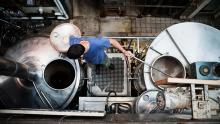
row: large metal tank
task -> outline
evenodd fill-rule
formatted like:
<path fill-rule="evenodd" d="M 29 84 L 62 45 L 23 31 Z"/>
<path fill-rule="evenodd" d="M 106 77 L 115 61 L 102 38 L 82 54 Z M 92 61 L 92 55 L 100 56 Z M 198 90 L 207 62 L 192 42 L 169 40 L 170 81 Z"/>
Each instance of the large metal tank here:
<path fill-rule="evenodd" d="M 59 109 L 63 109 L 70 104 L 74 97 L 79 87 L 82 83 L 82 72 L 78 60 L 71 60 L 66 57 L 62 54 L 58 52 L 51 46 L 50 42 L 49 37 L 45 36 L 38 37 L 34 37 L 26 39 L 15 45 L 7 51 L 4 57 L 10 60 L 25 64 L 29 67 L 29 71 L 33 73 L 32 81 L 25 79 L 18 78 L 14 77 L 4 76 L 0 76 L 0 98 L 1 108 L 44 108 Z"/>
<path fill-rule="evenodd" d="M 210 26 L 204 24 L 192 22 L 186 22 L 173 25 L 169 27 L 160 33 L 154 40 L 150 46 L 146 54 L 145 61 L 146 65 L 140 65 L 136 68 L 138 69 L 136 78 L 139 79 L 136 87 L 138 86 L 137 90 L 143 92 L 138 98 L 136 105 L 136 109 L 138 113 L 146 113 L 153 112 L 153 110 L 157 110 L 161 109 L 166 110 L 190 108 L 190 101 L 188 89 L 184 94 L 179 91 L 175 88 L 165 88 L 165 86 L 157 86 L 155 82 L 162 80 L 168 77 L 168 76 L 152 68 L 153 67 L 158 69 L 163 72 L 167 73 L 173 77 L 182 78 L 189 78 L 190 70 L 190 65 L 195 62 L 205 61 L 206 62 L 220 62 L 220 31 Z M 209 97 L 217 101 L 218 99 L 219 90 L 209 91 Z M 146 89 L 145 93 L 142 89 Z M 150 68 L 148 65 L 152 65 Z M 214 72 L 220 72 L 216 71 Z"/>
<path fill-rule="evenodd" d="M 169 27 L 163 31 L 156 37 L 152 43 L 149 48 L 153 48 L 154 50 L 150 49 L 147 50 L 145 61 L 148 64 L 154 66 L 162 71 L 166 72 L 170 74 L 174 77 L 178 77 L 187 78 L 187 72 L 189 75 L 189 69 L 190 65 L 194 62 L 202 61 L 213 62 L 220 62 L 220 31 L 210 26 L 204 24 L 192 22 L 185 22 L 183 23 L 176 24 Z M 147 90 L 154 90 L 163 89 L 162 87 L 158 87 L 155 83 L 155 79 L 162 79 L 168 77 L 162 74 L 146 65 L 144 65 L 143 74 L 144 72 L 144 82 Z"/>

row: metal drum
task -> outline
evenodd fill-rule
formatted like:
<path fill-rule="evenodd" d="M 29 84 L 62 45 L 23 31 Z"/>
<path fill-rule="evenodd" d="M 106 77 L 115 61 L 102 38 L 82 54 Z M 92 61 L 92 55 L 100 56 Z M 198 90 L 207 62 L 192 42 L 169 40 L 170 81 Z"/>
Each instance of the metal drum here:
<path fill-rule="evenodd" d="M 184 68 L 186 69 L 186 73 L 188 73 L 189 67 L 192 63 L 200 61 L 215 62 L 220 62 L 220 53 L 220 31 L 210 26 L 204 24 L 191 22 L 184 22 L 186 23 L 181 23 L 173 25 L 169 27 L 159 34 L 154 40 L 150 46 L 152 48 L 155 50 L 149 49 L 146 54 L 145 63 L 155 66 L 158 65 L 160 70 L 161 65 L 165 69 L 168 67 L 165 67 L 167 61 L 170 63 L 174 60 L 175 65 L 179 71 Z M 158 89 L 158 86 L 155 86 L 154 83 L 155 80 L 165 78 L 160 73 L 152 69 L 148 66 L 144 64 L 144 79 L 147 90 Z M 169 69 L 174 69 L 173 64 L 169 64 Z M 160 58 L 161 55 L 166 55 L 171 57 Z M 184 77 L 185 73 L 181 73 L 180 77 Z M 176 72 L 172 75 L 178 74 Z"/>
<path fill-rule="evenodd" d="M 48 37 L 41 36 L 39 37 L 35 37 L 29 38 L 15 45 L 6 52 L 5 58 L 27 65 L 32 73 L 34 73 L 34 77 L 31 82 L 30 80 L 6 76 L 0 76 L 0 98 L 1 108 L 44 108 L 59 109 L 63 109 L 68 106 L 73 99 L 82 81 L 83 76 L 80 67 L 78 60 L 71 60 L 66 57 L 58 52 L 53 48 L 52 48 Z"/>
<path fill-rule="evenodd" d="M 144 73 L 143 68 L 144 70 L 144 64 L 142 63 L 140 64 L 135 68 L 134 75 L 135 80 L 133 80 L 133 84 L 136 90 L 140 93 L 144 92 L 146 89 L 146 87 L 144 81 Z"/>

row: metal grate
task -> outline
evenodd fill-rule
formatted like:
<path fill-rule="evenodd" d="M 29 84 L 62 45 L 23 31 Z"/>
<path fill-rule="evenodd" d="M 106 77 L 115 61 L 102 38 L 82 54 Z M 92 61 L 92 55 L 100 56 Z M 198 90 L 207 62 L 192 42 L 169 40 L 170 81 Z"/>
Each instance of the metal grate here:
<path fill-rule="evenodd" d="M 107 92 L 112 91 L 119 92 L 123 92 L 124 88 L 124 60 L 122 58 L 116 57 L 112 57 L 114 58 L 109 58 L 111 63 L 114 64 L 114 70 L 111 70 L 105 67 L 100 66 L 100 74 L 96 74 L 95 67 L 92 68 L 92 79 L 97 86 L 103 91 L 101 92 Z"/>

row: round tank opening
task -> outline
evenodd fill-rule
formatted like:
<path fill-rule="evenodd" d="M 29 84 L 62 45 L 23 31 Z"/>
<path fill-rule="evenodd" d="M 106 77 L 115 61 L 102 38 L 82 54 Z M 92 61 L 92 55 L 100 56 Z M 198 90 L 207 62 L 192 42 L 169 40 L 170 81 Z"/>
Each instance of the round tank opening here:
<path fill-rule="evenodd" d="M 215 65 L 214 68 L 214 74 L 218 77 L 220 77 L 220 63 L 219 63 Z"/>
<path fill-rule="evenodd" d="M 70 86 L 74 80 L 75 78 L 75 70 L 71 63 L 65 60 L 59 59 L 51 62 L 47 65 L 44 71 L 44 78 L 47 84 L 51 87 L 55 89 L 64 89 Z"/>
<path fill-rule="evenodd" d="M 160 57 L 153 62 L 152 66 L 157 69 L 168 74 L 173 77 L 180 78 L 185 78 L 186 74 L 186 73 L 185 69 L 183 65 L 177 58 L 170 56 L 163 56 L 161 57 Z M 151 69 L 151 77 L 154 82 L 156 82 L 167 78 L 170 77 L 152 68 Z"/>

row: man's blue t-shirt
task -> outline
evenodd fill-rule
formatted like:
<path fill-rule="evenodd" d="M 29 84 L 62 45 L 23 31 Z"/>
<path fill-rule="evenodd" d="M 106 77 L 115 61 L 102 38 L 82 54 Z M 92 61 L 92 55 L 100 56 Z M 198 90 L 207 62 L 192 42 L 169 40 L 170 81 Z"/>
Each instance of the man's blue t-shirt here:
<path fill-rule="evenodd" d="M 79 44 L 80 41 L 85 40 L 83 41 L 88 41 L 89 43 L 89 47 L 88 51 L 84 54 L 84 58 L 86 62 L 93 64 L 102 64 L 104 60 L 105 60 L 107 56 L 105 52 L 104 51 L 105 48 L 109 48 L 110 47 L 110 43 L 108 39 L 103 37 L 98 38 L 94 37 L 80 38 L 76 39 L 75 37 L 70 37 L 70 40 L 69 41 L 70 45 Z"/>

